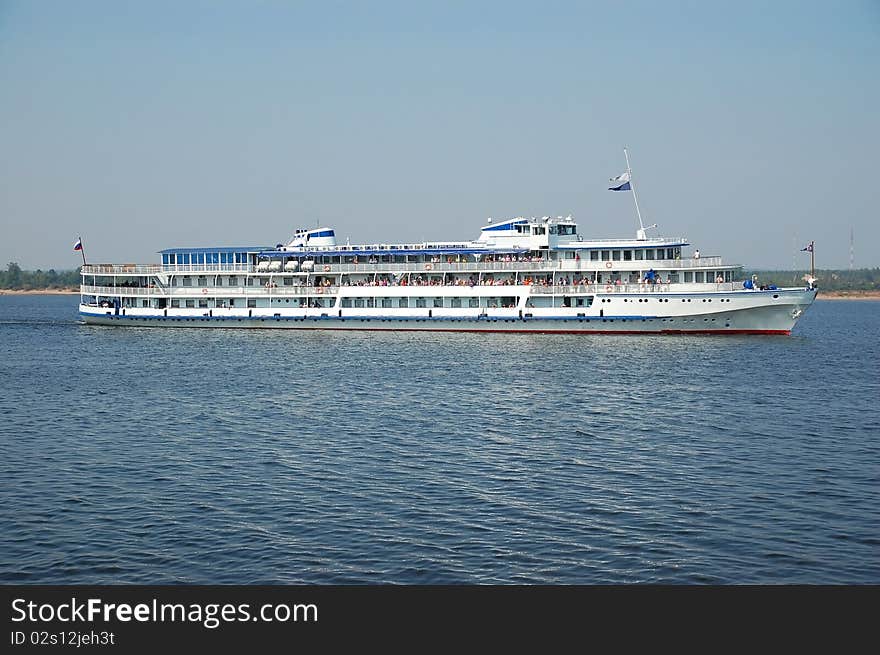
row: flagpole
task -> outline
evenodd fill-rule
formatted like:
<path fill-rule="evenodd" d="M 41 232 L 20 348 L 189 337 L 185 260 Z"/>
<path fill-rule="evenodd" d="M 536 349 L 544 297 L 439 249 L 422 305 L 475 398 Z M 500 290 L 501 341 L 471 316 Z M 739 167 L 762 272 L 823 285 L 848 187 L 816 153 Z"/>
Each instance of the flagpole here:
<path fill-rule="evenodd" d="M 814 241 L 811 241 L 810 245 L 811 265 L 811 277 L 815 278 L 815 252 Z"/>
<path fill-rule="evenodd" d="M 624 151 L 627 167 L 627 171 L 637 214 L 640 225 L 640 229 L 644 232 L 644 227 L 637 198 L 635 186 L 633 180 L 632 172 L 628 156 L 627 148 L 625 146 Z"/>

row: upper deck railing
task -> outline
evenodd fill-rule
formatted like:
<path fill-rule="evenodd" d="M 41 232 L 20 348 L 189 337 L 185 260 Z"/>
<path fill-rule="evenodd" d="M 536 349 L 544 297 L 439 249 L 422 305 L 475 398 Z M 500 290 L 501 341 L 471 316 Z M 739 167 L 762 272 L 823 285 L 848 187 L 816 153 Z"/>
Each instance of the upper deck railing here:
<path fill-rule="evenodd" d="M 123 274 L 139 275 L 160 273 L 163 266 L 156 264 L 143 265 L 129 264 L 116 265 L 112 264 L 87 264 L 82 266 L 81 271 L 81 275 Z"/>
<path fill-rule="evenodd" d="M 124 265 L 94 264 L 82 266 L 82 275 L 98 275 L 215 274 L 248 274 L 264 276 L 343 274 L 398 273 L 425 273 L 436 272 L 451 273 L 563 271 L 568 272 L 610 272 L 654 269 L 659 270 L 736 268 L 737 266 L 723 264 L 720 256 L 669 260 L 612 260 L 608 261 L 566 259 L 533 261 L 506 261 L 456 262 L 440 261 L 397 263 L 380 262 L 346 263 L 324 263 L 315 261 L 295 269 L 268 269 L 247 264 L 169 265 Z"/>
<path fill-rule="evenodd" d="M 471 296 L 506 295 L 524 292 L 523 285 L 431 285 L 418 285 L 387 286 L 377 285 L 362 286 L 358 285 L 328 286 L 303 285 L 271 287 L 255 286 L 233 287 L 176 287 L 167 290 L 145 287 L 81 286 L 81 294 L 100 296 L 117 296 L 198 298 L 234 296 L 259 297 L 280 297 L 334 295 L 340 292 L 356 290 L 354 296 L 416 296 L 457 295 Z M 719 283 L 616 284 L 556 285 L 528 285 L 530 295 L 644 294 L 687 293 L 699 293 L 743 291 L 742 281 Z"/>

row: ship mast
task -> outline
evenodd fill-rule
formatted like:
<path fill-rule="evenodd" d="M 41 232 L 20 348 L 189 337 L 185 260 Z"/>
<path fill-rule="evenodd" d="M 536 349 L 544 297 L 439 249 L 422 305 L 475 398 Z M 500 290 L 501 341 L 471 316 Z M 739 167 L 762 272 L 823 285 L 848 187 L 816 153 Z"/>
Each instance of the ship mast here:
<path fill-rule="evenodd" d="M 630 163 L 628 156 L 628 149 L 624 147 L 624 153 L 626 161 L 626 173 L 635 206 L 640 227 L 637 233 L 637 240 L 646 240 L 646 229 L 657 227 L 657 224 L 653 224 L 647 228 L 644 225 L 638 201 Z"/>

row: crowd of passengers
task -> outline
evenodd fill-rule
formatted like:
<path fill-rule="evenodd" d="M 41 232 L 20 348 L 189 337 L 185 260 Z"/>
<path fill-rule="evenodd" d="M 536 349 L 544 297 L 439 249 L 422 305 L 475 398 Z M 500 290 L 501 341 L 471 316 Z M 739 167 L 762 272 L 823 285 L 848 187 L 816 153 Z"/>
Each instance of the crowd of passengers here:
<path fill-rule="evenodd" d="M 472 274 L 467 278 L 451 276 L 435 276 L 418 274 L 410 277 L 404 275 L 398 278 L 392 275 L 383 275 L 372 278 L 354 280 L 344 279 L 340 285 L 345 286 L 376 287 L 401 286 L 507 286 L 517 284 L 515 276 L 497 277 L 493 275 L 486 275 L 481 278 Z M 639 282 L 635 277 L 626 282 L 619 276 L 604 276 L 600 273 L 593 278 L 586 276 L 559 276 L 554 284 L 562 286 L 619 285 Z M 524 276 L 519 283 L 524 285 L 545 286 L 554 286 L 553 275 L 543 276 Z M 313 286 L 318 287 L 334 286 L 329 277 L 314 280 Z M 671 284 L 671 278 L 664 280 L 658 276 L 644 282 L 650 284 Z"/>

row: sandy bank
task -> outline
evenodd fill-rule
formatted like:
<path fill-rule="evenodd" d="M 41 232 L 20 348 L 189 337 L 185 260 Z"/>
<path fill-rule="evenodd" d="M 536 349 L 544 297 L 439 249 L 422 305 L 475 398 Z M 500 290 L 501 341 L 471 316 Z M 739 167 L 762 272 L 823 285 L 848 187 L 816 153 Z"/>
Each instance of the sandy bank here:
<path fill-rule="evenodd" d="M 66 295 L 79 294 L 79 288 L 63 288 L 61 289 L 48 289 L 26 290 L 0 289 L 0 295 Z"/>
<path fill-rule="evenodd" d="M 880 300 L 880 291 L 857 290 L 853 291 L 824 291 L 820 289 L 817 298 L 822 300 L 826 299 L 831 300 Z"/>

